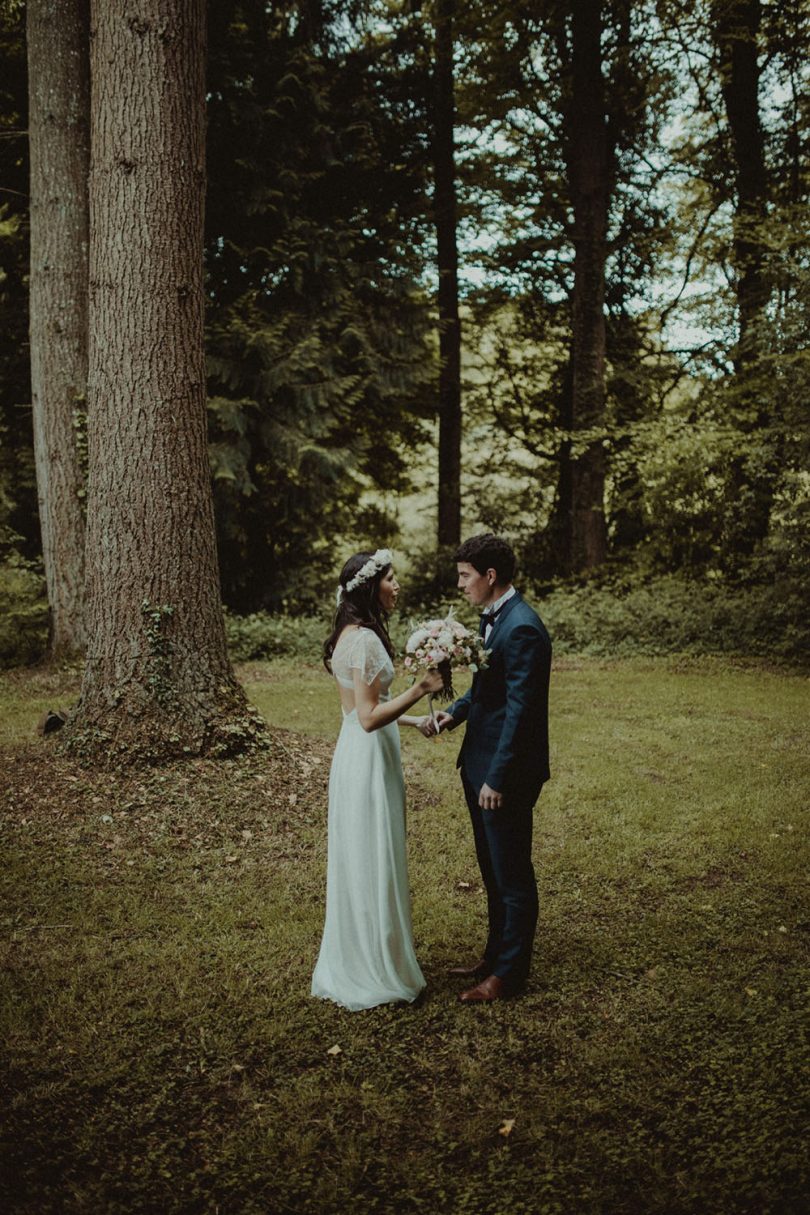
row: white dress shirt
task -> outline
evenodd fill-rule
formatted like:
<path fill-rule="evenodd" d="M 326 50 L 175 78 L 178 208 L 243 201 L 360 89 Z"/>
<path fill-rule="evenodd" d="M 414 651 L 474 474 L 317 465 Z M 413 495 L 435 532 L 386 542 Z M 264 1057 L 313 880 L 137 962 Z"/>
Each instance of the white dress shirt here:
<path fill-rule="evenodd" d="M 510 586 L 495 602 L 490 604 L 485 608 L 485 612 L 490 613 L 498 612 L 501 607 L 511 598 L 516 594 L 516 587 Z M 484 640 L 485 646 L 488 642 L 495 623 L 489 622 L 485 625 Z"/>

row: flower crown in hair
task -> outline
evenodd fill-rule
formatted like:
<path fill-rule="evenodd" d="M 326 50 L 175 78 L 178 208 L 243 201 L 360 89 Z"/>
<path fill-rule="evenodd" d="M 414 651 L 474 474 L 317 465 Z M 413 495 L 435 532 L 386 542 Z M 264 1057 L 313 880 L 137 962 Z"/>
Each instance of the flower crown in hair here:
<path fill-rule="evenodd" d="M 360 569 L 346 585 L 345 592 L 350 593 L 365 582 L 371 579 L 387 566 L 393 563 L 392 552 L 386 548 L 377 550 L 374 554 Z M 337 602 L 339 605 L 343 597 L 344 589 L 340 584 L 337 591 Z"/>

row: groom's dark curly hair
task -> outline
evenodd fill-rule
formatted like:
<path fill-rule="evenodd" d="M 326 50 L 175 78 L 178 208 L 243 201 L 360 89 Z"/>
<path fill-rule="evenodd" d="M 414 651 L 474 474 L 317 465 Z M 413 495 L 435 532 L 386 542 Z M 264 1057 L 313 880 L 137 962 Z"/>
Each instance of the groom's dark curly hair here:
<path fill-rule="evenodd" d="M 463 542 L 454 554 L 454 561 L 470 563 L 481 575 L 489 569 L 495 569 L 499 585 L 513 581 L 517 568 L 516 558 L 512 548 L 505 540 L 491 533 L 485 533 L 471 538 Z"/>

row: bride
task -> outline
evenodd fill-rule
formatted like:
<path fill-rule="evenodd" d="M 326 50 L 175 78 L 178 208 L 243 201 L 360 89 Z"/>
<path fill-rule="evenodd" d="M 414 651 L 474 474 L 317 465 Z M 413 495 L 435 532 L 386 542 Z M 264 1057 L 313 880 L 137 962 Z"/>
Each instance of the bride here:
<path fill-rule="evenodd" d="M 356 1010 L 396 1001 L 413 1001 L 426 985 L 413 948 L 406 851 L 405 794 L 397 722 L 422 728 L 427 719 L 404 715 L 423 695 L 441 690 L 442 676 L 432 671 L 392 700 L 389 690 L 394 676 L 393 651 L 386 625 L 399 591 L 388 548 L 373 553 L 361 552 L 350 558 L 341 572 L 334 629 L 324 646 L 324 664 L 337 681 L 344 718 L 332 762 L 329 785 L 326 915 L 320 952 L 312 979 L 311 994 Z"/>

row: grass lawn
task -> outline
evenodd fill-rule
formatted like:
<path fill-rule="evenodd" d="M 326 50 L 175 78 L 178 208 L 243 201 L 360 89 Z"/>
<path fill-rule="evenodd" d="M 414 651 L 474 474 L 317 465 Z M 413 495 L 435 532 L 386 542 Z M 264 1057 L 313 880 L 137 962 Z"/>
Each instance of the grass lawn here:
<path fill-rule="evenodd" d="M 459 735 L 428 743 L 413 731 L 402 731 L 409 788 L 409 845 L 417 951 L 430 986 L 421 1005 L 350 1013 L 307 996 L 324 913 L 326 776 L 339 717 L 335 692 L 323 672 L 280 663 L 242 669 L 251 698 L 278 732 L 272 753 L 240 761 L 196 761 L 148 772 L 88 772 L 30 736 L 40 710 L 71 702 L 71 676 L 16 672 L 0 679 L 3 778 L 2 1023 L 4 1064 L 1 1198 L 5 1210 L 42 1215 L 52 1212 L 466 1212 L 475 1215 L 801 1215 L 808 1211 L 808 824 L 810 685 L 805 677 L 712 663 L 567 662 L 556 667 L 552 687 L 553 777 L 537 805 L 535 847 L 541 911 L 532 979 L 523 999 L 488 1007 L 460 1007 L 447 965 L 477 955 L 484 939 L 484 902 L 454 763 Z"/>

